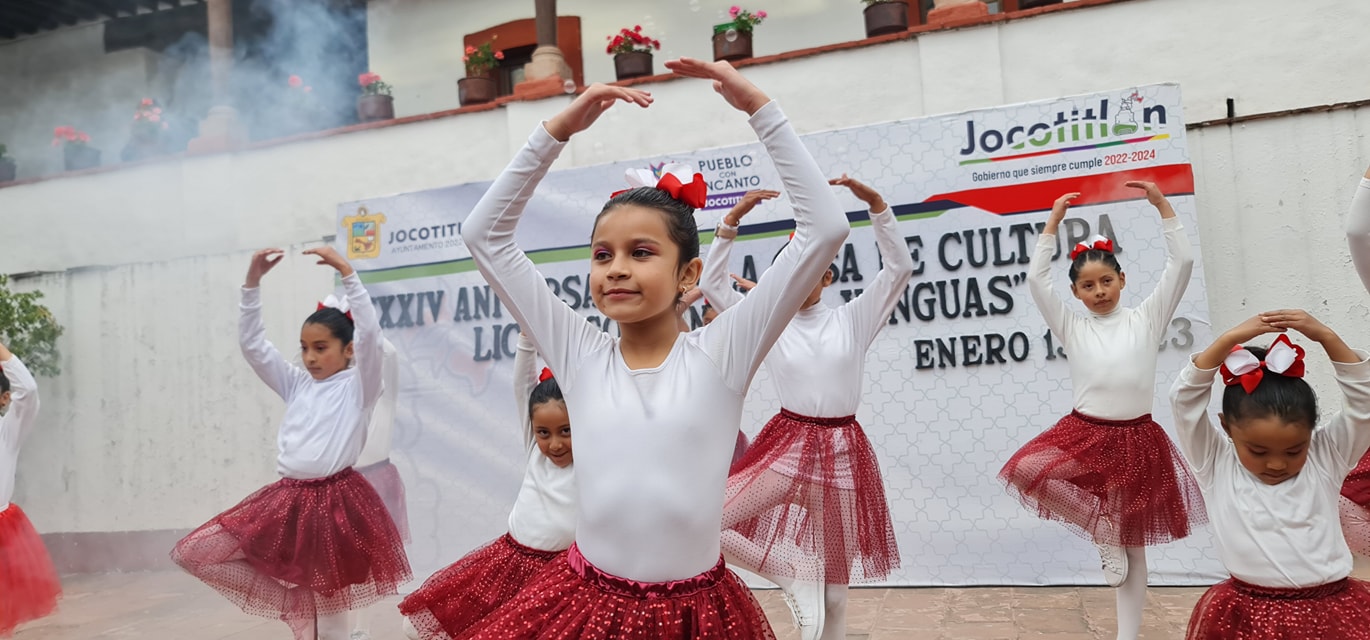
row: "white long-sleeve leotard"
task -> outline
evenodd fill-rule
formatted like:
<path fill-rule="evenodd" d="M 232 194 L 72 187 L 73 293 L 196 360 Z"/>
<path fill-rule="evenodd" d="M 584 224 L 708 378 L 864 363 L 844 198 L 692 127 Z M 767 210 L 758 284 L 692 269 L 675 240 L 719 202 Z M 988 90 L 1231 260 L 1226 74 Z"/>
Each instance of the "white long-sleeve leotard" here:
<path fill-rule="evenodd" d="M 1074 313 L 1054 290 L 1051 283 L 1050 262 L 1055 249 L 1056 235 L 1040 235 L 1029 266 L 1028 283 L 1032 298 L 1051 331 L 1061 342 L 1069 361 L 1075 409 L 1085 415 L 1107 420 L 1128 420 L 1150 413 L 1153 405 L 1158 347 L 1189 283 L 1193 265 L 1192 250 L 1178 218 L 1165 218 L 1161 221 L 1168 253 L 1166 264 L 1156 289 L 1136 308 L 1126 308 L 1120 304 L 1107 314 Z"/>
<path fill-rule="evenodd" d="M 1276 588 L 1303 588 L 1329 583 L 1349 576 L 1354 562 L 1340 527 L 1338 502 L 1343 480 L 1370 446 L 1370 361 L 1364 351 L 1357 351 L 1360 363 L 1333 363 L 1335 375 L 1344 396 L 1344 408 L 1325 426 L 1316 430 L 1308 447 L 1306 463 L 1298 475 L 1276 485 L 1267 485 L 1243 467 L 1232 442 L 1207 417 L 1216 369 L 1197 369 L 1191 362 L 1176 380 L 1171 392 L 1179 449 L 1193 469 L 1204 498 L 1222 563 L 1234 578 L 1253 584 Z"/>
<path fill-rule="evenodd" d="M 510 535 L 523 545 L 541 550 L 558 551 L 568 548 L 574 540 L 576 521 L 577 496 L 574 477 L 574 464 L 562 469 L 540 451 L 533 436 L 529 408 L 530 393 L 538 383 L 538 372 L 535 348 L 531 340 L 521 333 L 514 363 L 514 387 L 515 407 L 521 417 L 527 460 L 524 479 L 508 521 Z"/>
<path fill-rule="evenodd" d="M 381 340 L 383 361 L 382 372 L 382 383 L 383 391 L 371 413 L 365 444 L 356 462 L 357 468 L 366 467 L 388 460 L 392 449 L 397 405 L 399 366 L 399 354 L 394 345 L 383 336 Z"/>
<path fill-rule="evenodd" d="M 575 432 L 576 481 L 579 495 L 576 543 L 587 560 L 610 574 L 641 581 L 665 581 L 695 576 L 712 568 L 720 557 L 719 532 L 726 476 L 739 427 L 744 393 L 761 360 L 804 300 L 807 291 L 790 283 L 816 281 L 847 235 L 847 224 L 826 179 L 776 104 L 768 103 L 748 120 L 773 159 L 796 214 L 797 236 L 745 302 L 698 331 L 678 335 L 670 353 L 657 368 L 630 370 L 618 349 L 618 339 L 601 331 L 557 297 L 513 239 L 518 219 L 538 183 L 563 146 L 540 125 L 468 217 L 461 234 L 481 272 L 533 340 L 561 385 Z"/>
<path fill-rule="evenodd" d="M 1348 218 L 1347 235 L 1352 259 L 1362 282 L 1366 289 L 1370 292 L 1370 179 L 1362 178 L 1354 195 Z"/>
<path fill-rule="evenodd" d="M 287 403 L 278 432 L 278 473 L 285 478 L 310 479 L 327 477 L 354 465 L 364 445 L 371 411 L 383 391 L 382 373 L 383 361 L 379 321 L 369 295 L 354 272 L 342 280 L 354 320 L 353 366 L 323 380 L 315 380 L 306 370 L 287 361 L 266 338 L 261 313 L 260 289 L 243 287 L 241 296 L 240 345 L 243 355 L 259 378 Z"/>
<path fill-rule="evenodd" d="M 35 380 L 24 364 L 17 356 L 11 355 L 10 359 L 0 362 L 3 373 L 10 385 L 11 400 L 6 414 L 0 418 L 0 512 L 6 511 L 13 496 L 20 448 L 29 431 L 33 428 L 39 408 L 39 397 Z"/>
<path fill-rule="evenodd" d="M 820 303 L 798 311 L 765 359 L 779 395 L 782 407 L 798 414 L 814 417 L 842 417 L 855 414 L 860 405 L 866 352 L 879 331 L 887 325 L 890 314 L 913 273 L 914 264 L 893 214 L 887 209 L 882 212 L 871 212 L 870 216 L 883 266 L 861 294 L 845 304 L 833 307 Z M 720 312 L 739 303 L 745 296 L 732 288 L 728 267 L 733 239 L 716 236 L 710 248 L 700 285 L 707 300 Z"/>

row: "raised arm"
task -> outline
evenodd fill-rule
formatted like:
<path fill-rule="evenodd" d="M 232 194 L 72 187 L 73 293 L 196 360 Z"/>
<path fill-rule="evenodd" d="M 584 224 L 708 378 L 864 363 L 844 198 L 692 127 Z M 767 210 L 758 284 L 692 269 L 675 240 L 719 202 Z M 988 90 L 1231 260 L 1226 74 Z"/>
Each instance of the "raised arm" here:
<path fill-rule="evenodd" d="M 0 422 L 3 427 L 0 432 L 5 442 L 13 447 L 17 447 L 34 425 L 40 404 L 36 381 L 21 360 L 10 352 L 5 345 L 0 344 L 0 368 L 9 383 L 10 393 L 10 402 L 8 410 Z"/>
<path fill-rule="evenodd" d="M 1159 283 L 1154 291 L 1139 306 L 1156 331 L 1158 340 L 1173 316 L 1186 291 L 1192 273 L 1194 261 L 1192 248 L 1183 227 L 1174 210 L 1154 183 L 1135 181 L 1126 183 L 1127 186 L 1144 190 L 1148 200 L 1159 212 L 1167 249 L 1167 261 Z"/>
<path fill-rule="evenodd" d="M 848 233 L 848 224 L 823 174 L 776 103 L 768 101 L 752 115 L 750 122 L 775 164 L 785 190 L 792 202 L 796 227 L 795 237 L 780 254 L 755 287 L 740 303 L 704 328 L 705 347 L 732 388 L 743 391 L 769 350 L 808 295 L 812 286 L 794 286 L 794 283 L 813 283 L 828 268 Z M 724 65 L 720 71 L 729 81 L 749 84 L 726 63 L 713 63 Z"/>
<path fill-rule="evenodd" d="M 373 407 L 386 390 L 383 375 L 385 363 L 382 342 L 382 335 L 378 316 L 372 300 L 357 274 L 353 272 L 341 279 L 353 314 L 354 326 L 354 358 L 363 390 L 363 406 Z"/>
<path fill-rule="evenodd" d="M 1352 259 L 1365 289 L 1370 292 L 1370 169 L 1360 181 L 1353 197 L 1347 223 L 1347 237 Z"/>
<path fill-rule="evenodd" d="M 514 233 L 527 202 L 570 136 L 587 127 L 616 101 L 622 100 L 646 106 L 651 100 L 643 91 L 597 84 L 589 88 L 565 110 L 535 130 L 527 142 L 486 192 L 462 225 L 462 238 L 480 272 L 508 307 L 524 332 L 530 336 L 562 385 L 568 388 L 574 384 L 576 371 L 569 365 L 577 360 L 577 355 L 612 339 L 580 316 L 548 288 L 544 279 L 514 241 Z"/>
<path fill-rule="evenodd" d="M 1285 331 L 1269 323 L 1259 314 L 1223 333 L 1203 351 L 1193 356 L 1172 387 L 1171 396 L 1177 435 L 1177 444 L 1201 482 L 1206 485 L 1211 478 L 1211 463 L 1227 445 L 1225 436 L 1212 426 L 1208 417 L 1208 408 L 1215 374 L 1233 348 L 1261 335 Z"/>
<path fill-rule="evenodd" d="M 1177 435 L 1176 443 L 1182 454 L 1195 473 L 1200 483 L 1206 486 L 1210 483 L 1213 463 L 1226 445 L 1224 436 L 1209 422 L 1208 411 L 1214 380 L 1218 367 L 1200 368 L 1193 359 L 1182 370 L 1172 386 L 1170 394 Z"/>
<path fill-rule="evenodd" d="M 731 250 L 743 217 L 762 201 L 772 199 L 778 196 L 779 192 L 771 190 L 753 190 L 746 193 L 730 210 L 724 217 L 718 226 L 703 269 L 700 286 L 705 297 L 714 308 L 721 312 L 741 301 L 744 296 L 733 288 L 729 268 Z"/>
<path fill-rule="evenodd" d="M 897 220 L 882 197 L 873 189 L 843 174 L 843 178 L 833 180 L 832 184 L 847 187 L 869 207 L 869 215 L 883 267 L 859 296 L 847 303 L 846 308 L 852 319 L 852 325 L 862 343 L 868 346 L 878 333 L 888 322 L 889 316 L 913 274 L 914 262 L 905 242 L 898 229 Z"/>
<path fill-rule="evenodd" d="M 1056 249 L 1058 229 L 1072 200 L 1078 197 L 1080 193 L 1067 193 L 1056 200 L 1047 222 L 1039 237 L 1030 261 L 1027 278 L 1031 297 L 1050 330 L 1062 341 L 1066 339 L 1065 331 L 1066 325 L 1072 314 L 1066 304 L 1057 294 L 1051 283 L 1051 259 Z"/>
<path fill-rule="evenodd" d="M 741 302 L 745 296 L 733 288 L 728 266 L 732 247 L 737 233 L 737 227 L 726 227 L 721 223 L 715 233 L 714 240 L 710 245 L 709 251 L 702 270 L 700 288 L 711 306 L 721 312 Z"/>
<path fill-rule="evenodd" d="M 296 381 L 309 374 L 288 362 L 282 355 L 267 339 L 261 313 L 260 278 L 279 262 L 284 253 L 278 249 L 264 249 L 255 253 L 244 285 L 241 291 L 239 332 L 240 336 L 240 348 L 244 357 L 258 377 L 283 399 L 289 401 Z"/>
<path fill-rule="evenodd" d="M 534 443 L 531 427 L 530 407 L 529 403 L 532 391 L 538 383 L 537 357 L 535 345 L 527 335 L 520 332 L 514 361 L 513 384 L 516 411 L 520 418 L 525 445 L 531 447 Z"/>
<path fill-rule="evenodd" d="M 1348 474 L 1370 447 L 1370 359 L 1365 351 L 1350 348 L 1337 333 L 1303 310 L 1290 309 L 1266 312 L 1260 316 L 1269 326 L 1284 330 L 1294 330 L 1319 343 L 1333 364 L 1335 377 L 1343 394 L 1344 402 L 1342 411 L 1335 415 L 1331 422 L 1314 437 L 1323 437 L 1330 443 L 1338 464 L 1344 466 L 1339 473 Z"/>

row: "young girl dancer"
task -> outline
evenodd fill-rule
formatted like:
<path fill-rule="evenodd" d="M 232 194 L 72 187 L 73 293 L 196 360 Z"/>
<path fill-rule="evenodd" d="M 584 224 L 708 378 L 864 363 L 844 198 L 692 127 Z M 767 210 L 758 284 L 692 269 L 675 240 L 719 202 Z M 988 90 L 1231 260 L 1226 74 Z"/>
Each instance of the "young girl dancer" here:
<path fill-rule="evenodd" d="M 1050 261 L 1055 250 L 1058 227 L 1076 193 L 1065 194 L 1056 201 L 1030 262 L 1028 279 L 1031 295 L 1050 329 L 1062 343 L 1069 360 L 1074 397 L 1073 412 L 1015 452 L 999 476 L 1026 506 L 1042 517 L 1061 521 L 1072 531 L 1091 539 L 1099 546 L 1106 581 L 1117 588 L 1118 639 L 1134 640 L 1139 632 L 1147 579 L 1144 546 L 1187 537 L 1192 522 L 1202 519 L 1201 497 L 1187 468 L 1178 463 L 1178 452 L 1159 425 L 1151 420 L 1158 346 L 1187 286 L 1192 269 L 1191 247 L 1176 214 L 1155 184 L 1129 181 L 1126 186 L 1144 190 L 1148 201 L 1159 210 L 1169 257 L 1157 288 L 1136 309 L 1118 306 L 1126 278 L 1112 251 L 1112 242 L 1099 237 L 1070 251 L 1071 291 L 1087 308 L 1088 314 L 1073 313 L 1051 288 Z"/>
<path fill-rule="evenodd" d="M 263 249 L 253 256 L 241 297 L 240 344 L 245 358 L 261 380 L 287 403 L 278 438 L 278 471 L 283 479 L 258 491 L 189 534 L 173 549 L 172 559 L 248 613 L 284 620 L 300 639 L 332 640 L 348 637 L 347 612 L 394 594 L 411 576 L 398 532 L 377 491 L 352 468 L 365 442 L 368 418 L 382 391 L 381 329 L 371 300 L 353 268 L 329 246 L 304 251 L 340 272 L 351 314 L 330 306 L 319 309 L 305 321 L 300 334 L 303 368 L 290 364 L 267 339 L 261 315 L 259 280 L 281 261 L 281 249 Z"/>
<path fill-rule="evenodd" d="M 679 331 L 676 301 L 699 278 L 698 229 L 692 210 L 704 205 L 704 178 L 665 175 L 657 187 L 638 187 L 612 197 L 597 218 L 591 234 L 591 290 L 596 307 L 620 326 L 620 338 L 604 333 L 557 298 L 513 239 L 517 221 L 535 188 L 570 136 L 589 127 L 616 100 L 648 107 L 651 95 L 631 88 L 594 85 L 534 133 L 464 222 L 462 236 L 481 272 L 536 343 L 560 382 L 576 433 L 578 507 L 576 539 L 565 561 L 552 562 L 514 599 L 481 622 L 467 637 L 481 640 L 558 639 L 705 640 L 774 638 L 762 611 L 746 587 L 721 561 L 719 536 L 725 481 L 747 386 L 766 353 L 808 293 L 790 282 L 815 282 L 847 236 L 847 223 L 821 172 L 777 105 L 726 62 L 707 63 L 687 58 L 666 63 L 678 75 L 708 79 L 729 104 L 745 113 L 771 156 L 796 209 L 797 237 L 745 301 L 704 328 L 686 333 Z"/>
<path fill-rule="evenodd" d="M 1171 390 L 1179 444 L 1202 489 L 1221 559 L 1232 578 L 1209 589 L 1196 604 L 1188 629 L 1189 640 L 1341 640 L 1370 638 L 1370 590 L 1365 583 L 1348 577 L 1354 563 L 1337 523 L 1338 492 L 1349 469 L 1370 449 L 1370 355 L 1350 349 L 1337 334 L 1301 310 L 1283 310 L 1257 315 L 1222 335 L 1185 368 Z M 1325 428 L 1314 430 L 1318 414 L 1314 392 L 1302 379 L 1304 350 L 1281 334 L 1268 350 L 1240 344 L 1263 334 L 1294 330 L 1321 344 L 1331 361 L 1344 397 L 1344 407 Z M 1220 369 L 1225 386 L 1219 432 L 1206 417 L 1215 375 Z"/>
<path fill-rule="evenodd" d="M 1354 553 L 1370 557 L 1370 456 L 1365 456 L 1346 478 L 1341 491 L 1340 510 L 1342 526 L 1347 542 Z M 1370 170 L 1360 181 L 1353 198 L 1348 219 L 1347 235 L 1351 256 L 1364 287 L 1370 292 Z"/>
<path fill-rule="evenodd" d="M 0 344 L 0 426 L 0 637 L 10 637 L 20 624 L 46 616 L 53 612 L 61 592 L 60 583 L 48 553 L 38 534 L 20 507 L 12 503 L 19 452 L 23 441 L 33 426 L 39 407 L 36 381 L 19 358 L 10 352 L 4 344 Z"/>
<path fill-rule="evenodd" d="M 520 408 L 523 437 L 528 458 L 523 483 L 510 516 L 508 533 L 434 574 L 416 591 L 399 604 L 401 613 L 406 616 L 405 629 L 410 639 L 451 640 L 519 592 L 537 572 L 567 549 L 574 539 L 576 502 L 570 423 L 562 393 L 556 381 L 545 368 L 539 375 L 533 343 L 526 335 L 520 334 L 514 365 L 514 386 L 516 405 Z"/>
<path fill-rule="evenodd" d="M 729 475 L 723 521 L 723 550 L 729 561 L 769 578 L 794 595 L 796 614 L 807 636 L 835 640 L 846 638 L 847 584 L 884 578 L 900 563 L 878 464 L 870 442 L 854 416 L 861 402 L 866 351 L 887 321 L 915 268 L 895 219 L 881 196 L 868 186 L 845 176 L 830 183 L 846 187 L 867 205 L 883 266 L 861 295 L 841 306 L 821 305 L 822 290 L 831 284 L 834 272 L 826 269 L 765 359 L 781 399 L 781 412 L 769 421 Z M 736 305 L 745 297 L 732 288 L 728 272 L 729 259 L 740 221 L 759 201 L 776 196 L 775 192 L 750 192 L 725 216 L 715 234 L 701 284 L 706 297 L 722 311 Z M 818 559 L 820 575 L 802 575 L 806 561 L 800 554 Z M 826 583 L 825 591 L 805 591 L 804 585 Z M 816 595 L 818 602 L 805 602 Z"/>

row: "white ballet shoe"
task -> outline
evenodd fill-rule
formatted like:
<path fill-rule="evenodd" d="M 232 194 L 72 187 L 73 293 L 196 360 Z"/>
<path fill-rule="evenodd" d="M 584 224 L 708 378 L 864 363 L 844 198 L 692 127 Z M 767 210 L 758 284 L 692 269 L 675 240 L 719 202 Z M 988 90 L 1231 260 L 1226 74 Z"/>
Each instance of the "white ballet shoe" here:
<path fill-rule="evenodd" d="M 818 640 L 822 634 L 825 618 L 824 584 L 813 582 L 797 581 L 786 586 L 781 586 L 782 597 L 790 609 L 800 630 L 802 640 Z"/>
<path fill-rule="evenodd" d="M 1123 547 L 1108 545 L 1096 545 L 1100 555 L 1103 573 L 1107 584 L 1112 587 L 1118 587 L 1125 581 L 1128 574 L 1128 563 L 1126 551 Z"/>

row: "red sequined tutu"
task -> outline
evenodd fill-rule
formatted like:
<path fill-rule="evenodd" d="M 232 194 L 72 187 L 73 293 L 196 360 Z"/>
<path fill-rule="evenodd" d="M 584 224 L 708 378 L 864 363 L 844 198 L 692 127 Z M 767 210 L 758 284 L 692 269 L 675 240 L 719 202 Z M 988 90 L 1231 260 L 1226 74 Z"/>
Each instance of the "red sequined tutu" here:
<path fill-rule="evenodd" d="M 408 519 L 405 486 L 397 468 L 387 459 L 377 463 L 358 468 L 356 469 L 376 490 L 390 515 L 403 541 L 407 543 L 412 541 Z"/>
<path fill-rule="evenodd" d="M 228 510 L 221 513 L 177 543 L 170 556 L 177 564 L 250 614 L 289 621 L 311 621 L 318 615 L 332 614 L 363 607 L 398 592 L 398 587 L 412 577 L 399 535 L 376 490 L 351 467 L 327 478 L 306 480 L 284 479 L 262 488 Z"/>
<path fill-rule="evenodd" d="M 461 636 L 461 640 L 772 640 L 776 639 L 757 601 L 741 580 L 720 561 L 713 569 L 692 578 L 660 583 L 644 583 L 610 575 L 590 565 L 573 545 L 564 559 L 549 563 L 517 596 Z"/>
<path fill-rule="evenodd" d="M 49 615 L 55 610 L 58 598 L 61 594 L 61 586 L 50 557 L 40 537 L 23 511 L 15 504 L 0 512 L 0 637 L 9 637 L 19 625 Z"/>
<path fill-rule="evenodd" d="M 1370 509 L 1342 495 L 1339 499 L 1339 508 L 1340 524 L 1347 545 L 1354 554 L 1365 556 L 1370 556 Z"/>
<path fill-rule="evenodd" d="M 399 604 L 400 612 L 409 619 L 423 640 L 451 640 L 506 602 L 512 599 L 540 570 L 566 552 L 562 551 L 547 551 L 530 548 L 519 543 L 508 533 L 470 553 L 451 565 L 435 573 L 417 590 Z"/>
<path fill-rule="evenodd" d="M 1344 480 L 1340 494 L 1358 505 L 1370 507 L 1370 452 L 1363 456 L 1357 465 Z"/>
<path fill-rule="evenodd" d="M 1336 582 L 1303 589 L 1275 589 L 1248 584 L 1235 579 L 1229 579 L 1210 588 L 1196 604 L 1188 627 L 1187 640 L 1370 640 L 1370 589 L 1364 581 L 1348 578 Z"/>
<path fill-rule="evenodd" d="M 1042 518 L 1060 521 L 1072 531 L 1099 544 L 1127 547 L 1141 547 L 1169 542 L 1189 536 L 1192 526 L 1204 523 L 1207 519 L 1198 485 L 1170 439 L 1149 414 L 1127 421 L 1101 420 L 1073 411 L 1051 428 L 1029 441 L 1009 459 L 998 476 L 1024 505 Z"/>
<path fill-rule="evenodd" d="M 724 534 L 724 542 L 730 553 L 765 574 L 837 584 L 848 584 L 885 578 L 900 562 L 880 471 L 873 448 L 854 416 L 835 418 L 810 418 L 782 409 L 762 430 L 730 472 L 724 509 L 724 527 L 746 539 L 740 544 Z"/>

